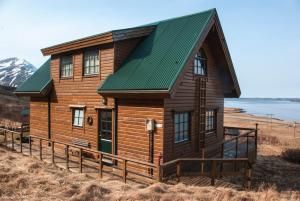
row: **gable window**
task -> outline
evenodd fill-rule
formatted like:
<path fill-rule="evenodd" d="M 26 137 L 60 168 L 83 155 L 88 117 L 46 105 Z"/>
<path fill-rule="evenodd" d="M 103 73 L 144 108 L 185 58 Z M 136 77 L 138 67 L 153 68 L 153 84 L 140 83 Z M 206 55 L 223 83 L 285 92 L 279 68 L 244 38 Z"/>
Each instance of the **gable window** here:
<path fill-rule="evenodd" d="M 210 110 L 206 110 L 206 127 L 205 125 L 206 134 L 211 134 L 216 132 L 217 120 L 217 110 L 215 109 L 208 109 Z"/>
<path fill-rule="evenodd" d="M 207 58 L 203 48 L 201 48 L 197 53 L 195 56 L 194 61 L 194 74 L 196 75 L 205 76 L 207 73 Z"/>
<path fill-rule="evenodd" d="M 99 56 L 99 52 L 98 50 L 94 50 L 92 51 L 88 51 L 84 52 L 84 71 L 84 75 L 92 75 L 99 74 L 100 61 Z"/>
<path fill-rule="evenodd" d="M 84 109 L 80 108 L 74 108 L 73 111 L 73 126 L 83 127 L 84 113 Z"/>
<path fill-rule="evenodd" d="M 188 141 L 190 138 L 190 113 L 188 112 L 181 112 L 179 113 L 175 113 L 174 116 L 174 125 L 175 139 L 175 143 L 184 141 Z"/>
<path fill-rule="evenodd" d="M 60 68 L 60 75 L 62 78 L 71 77 L 73 74 L 73 59 L 71 55 L 67 55 L 69 56 L 65 56 L 61 57 Z"/>

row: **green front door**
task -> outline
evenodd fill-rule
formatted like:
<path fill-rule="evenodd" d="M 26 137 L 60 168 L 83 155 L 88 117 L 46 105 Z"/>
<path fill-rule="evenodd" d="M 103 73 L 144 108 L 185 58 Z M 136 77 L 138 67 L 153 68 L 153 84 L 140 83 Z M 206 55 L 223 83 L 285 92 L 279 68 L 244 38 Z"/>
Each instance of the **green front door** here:
<path fill-rule="evenodd" d="M 99 145 L 98 149 L 103 152 L 110 153 L 112 153 L 112 111 L 110 110 L 100 110 L 99 115 Z"/>

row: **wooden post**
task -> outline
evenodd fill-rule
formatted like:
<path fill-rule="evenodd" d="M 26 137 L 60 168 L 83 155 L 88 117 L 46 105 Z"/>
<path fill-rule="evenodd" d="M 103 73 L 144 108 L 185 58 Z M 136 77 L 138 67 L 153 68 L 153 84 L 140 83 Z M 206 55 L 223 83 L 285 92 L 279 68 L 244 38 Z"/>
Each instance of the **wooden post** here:
<path fill-rule="evenodd" d="M 4 137 L 5 145 L 7 148 L 7 134 L 5 129 L 4 131 Z"/>
<path fill-rule="evenodd" d="M 201 155 L 202 159 L 204 159 L 205 155 L 205 149 L 203 148 L 201 149 L 202 157 Z M 204 169 L 204 161 L 202 161 L 201 164 L 201 172 L 203 175 Z"/>
<path fill-rule="evenodd" d="M 249 133 L 248 135 L 247 133 L 246 138 L 247 136 L 246 141 L 247 139 L 246 144 L 246 155 L 248 159 L 249 157 Z"/>
<path fill-rule="evenodd" d="M 20 138 L 20 152 L 22 153 L 23 152 L 22 148 L 23 144 L 22 145 L 23 133 L 23 124 L 21 125 Z"/>
<path fill-rule="evenodd" d="M 32 140 L 30 135 L 29 138 L 29 155 L 32 156 Z"/>
<path fill-rule="evenodd" d="M 65 152 L 66 156 L 66 169 L 69 170 L 69 145 L 66 145 L 66 154 Z"/>
<path fill-rule="evenodd" d="M 238 137 L 236 137 L 236 141 L 235 150 L 235 158 L 238 158 Z M 236 172 L 237 168 L 237 164 L 235 160 L 234 165 L 234 169 Z"/>
<path fill-rule="evenodd" d="M 82 148 L 80 148 L 79 157 L 79 172 L 82 173 Z"/>
<path fill-rule="evenodd" d="M 249 167 L 249 164 L 248 164 L 245 170 L 245 188 L 246 190 L 250 190 L 251 186 L 251 167 Z"/>
<path fill-rule="evenodd" d="M 14 134 L 15 133 L 11 132 L 11 136 L 12 144 L 12 150 L 14 150 Z"/>
<path fill-rule="evenodd" d="M 296 138 L 296 126 L 297 124 L 295 120 L 293 127 L 294 127 L 294 138 Z"/>
<path fill-rule="evenodd" d="M 176 170 L 177 182 L 179 183 L 180 182 L 181 170 L 181 165 L 180 161 L 178 162 L 177 162 L 176 166 Z"/>
<path fill-rule="evenodd" d="M 161 165 L 162 157 L 161 151 L 160 153 L 159 151 L 158 162 L 158 181 L 161 182 L 162 182 L 163 178 L 163 169 Z"/>
<path fill-rule="evenodd" d="M 258 123 L 256 123 L 255 134 L 255 162 L 257 158 L 257 143 L 258 129 Z"/>
<path fill-rule="evenodd" d="M 39 139 L 39 143 L 40 155 L 40 160 L 42 160 L 42 139 Z"/>
<path fill-rule="evenodd" d="M 103 158 L 102 153 L 100 153 L 99 158 L 99 172 L 101 180 L 103 177 L 103 165 L 102 160 Z"/>
<path fill-rule="evenodd" d="M 127 177 L 127 161 L 125 158 L 123 162 L 124 163 L 123 166 L 123 179 L 124 183 L 126 183 Z"/>
<path fill-rule="evenodd" d="M 51 146 L 52 160 L 52 164 L 55 165 L 55 153 L 54 146 L 55 146 L 53 141 L 51 141 Z"/>
<path fill-rule="evenodd" d="M 217 161 L 213 160 L 211 162 L 211 185 L 214 186 L 215 185 L 216 171 L 216 162 Z"/>

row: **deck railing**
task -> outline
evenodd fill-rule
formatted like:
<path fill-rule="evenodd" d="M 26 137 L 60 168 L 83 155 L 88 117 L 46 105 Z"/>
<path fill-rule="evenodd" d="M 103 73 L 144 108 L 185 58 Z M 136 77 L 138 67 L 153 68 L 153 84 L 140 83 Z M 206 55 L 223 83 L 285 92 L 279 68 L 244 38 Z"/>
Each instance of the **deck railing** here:
<path fill-rule="evenodd" d="M 213 147 L 203 148 L 202 149 L 201 157 L 197 158 L 179 158 L 162 164 L 160 173 L 163 180 L 168 178 L 164 176 L 163 170 L 171 166 L 176 168 L 176 176 L 178 183 L 181 176 L 208 176 L 211 180 L 211 185 L 215 185 L 216 178 L 226 176 L 240 175 L 243 174 L 244 176 L 244 180 L 245 188 L 250 188 L 251 181 L 251 177 L 252 165 L 256 160 L 257 154 L 257 142 L 258 124 L 256 124 L 256 128 L 225 127 L 224 128 L 224 139 L 219 143 Z M 207 158 L 204 154 L 213 151 L 216 147 L 220 147 L 221 151 L 221 158 Z M 200 167 L 195 171 L 188 167 L 186 172 L 183 167 L 188 165 L 188 163 L 193 163 L 193 167 Z M 231 151 L 235 151 L 233 156 L 226 156 L 227 152 Z M 229 132 L 233 130 L 239 131 L 235 133 Z M 255 153 L 253 157 L 251 157 L 251 153 Z M 208 168 L 204 168 L 208 166 Z M 234 146 L 227 146 L 232 145 Z"/>
<path fill-rule="evenodd" d="M 27 155 L 33 156 L 34 151 L 38 152 L 38 158 L 43 161 L 44 155 L 43 151 L 50 148 L 51 159 L 51 163 L 55 166 L 55 158 L 63 158 L 65 161 L 65 168 L 70 169 L 71 158 L 70 153 L 71 150 L 77 152 L 77 156 L 76 154 L 72 156 L 72 159 L 77 158 L 77 162 L 79 171 L 81 173 L 83 172 L 84 162 L 94 163 L 94 165 L 98 166 L 98 172 L 101 178 L 103 177 L 104 167 L 105 166 L 121 171 L 121 174 L 116 174 L 122 177 L 123 181 L 126 183 L 128 177 L 128 173 L 135 176 L 141 177 L 152 180 L 156 180 L 155 174 L 151 174 L 156 170 L 159 170 L 158 166 L 152 163 L 145 162 L 134 159 L 116 155 L 111 154 L 99 151 L 88 148 L 53 140 L 31 135 L 28 138 L 28 147 L 23 143 L 24 135 L 23 137 L 24 128 L 19 131 L 16 131 L 4 128 L 0 128 L 0 133 L 4 134 L 4 139 L 2 142 L 3 145 L 16 151 L 16 146 L 21 153 L 25 154 L 24 148 L 27 149 Z M 87 154 L 91 154 L 97 158 L 96 160 L 83 156 Z M 145 170 L 148 169 L 147 174 L 142 173 L 141 169 Z M 58 153 L 63 149 L 63 155 Z M 19 143 L 17 143 L 16 138 L 19 138 Z M 38 149 L 33 149 L 34 146 L 38 147 Z M 131 164 L 132 168 L 129 168 Z M 8 140 L 10 137 L 10 141 Z"/>
<path fill-rule="evenodd" d="M 211 177 L 211 185 L 215 185 L 215 180 L 219 177 L 241 174 L 240 167 L 244 170 L 245 187 L 250 189 L 252 162 L 249 158 L 250 151 L 255 151 L 255 159 L 257 155 L 257 124 L 255 129 L 231 127 L 224 127 L 224 138 L 230 137 L 229 139 L 225 139 L 219 144 L 222 148 L 221 152 L 222 156 L 219 158 L 206 158 L 204 152 L 210 151 L 207 149 L 202 149 L 202 157 L 196 158 L 180 158 L 161 164 L 156 165 L 152 163 L 145 162 L 121 156 L 111 154 L 72 144 L 67 143 L 30 135 L 25 146 L 23 142 L 24 132 L 28 130 L 28 126 L 21 127 L 18 131 L 0 127 L 0 131 L 4 136 L 2 144 L 11 149 L 16 150 L 15 147 L 18 146 L 21 153 L 25 153 L 23 149 L 27 148 L 28 155 L 32 156 L 35 150 L 38 154 L 38 158 L 43 161 L 43 150 L 50 148 L 51 162 L 55 165 L 55 158 L 62 157 L 65 161 L 65 168 L 70 170 L 70 165 L 71 159 L 70 154 L 70 150 L 76 150 L 77 154 L 76 156 L 72 156 L 72 159 L 77 158 L 76 164 L 78 164 L 79 172 L 83 172 L 84 162 L 87 161 L 96 164 L 98 172 L 101 178 L 103 178 L 104 166 L 112 167 L 112 165 L 105 162 L 108 159 L 112 161 L 113 166 L 116 170 L 122 171 L 120 175 L 125 183 L 128 177 L 128 173 L 137 176 L 154 180 L 164 181 L 170 178 L 163 173 L 169 166 L 175 166 L 177 182 L 179 182 L 181 176 L 195 175 Z M 185 171 L 184 166 L 191 162 L 200 165 L 198 171 Z M 242 158 L 239 152 L 239 146 L 242 139 L 246 139 L 245 141 L 246 149 L 244 150 L 246 154 Z M 231 158 L 226 158 L 225 153 L 229 150 L 235 150 L 235 155 Z M 243 132 L 237 135 L 227 131 L 237 129 Z M 87 153 L 97 157 L 96 161 L 84 156 Z M 227 148 L 225 144 L 230 142 L 235 145 Z M 147 174 L 142 173 L 141 169 L 148 169 Z M 254 145 L 250 147 L 250 139 L 254 140 Z M 63 153 L 58 156 L 59 150 L 63 150 Z M 19 137 L 19 143 L 16 142 L 16 137 Z M 129 165 L 136 167 L 131 169 Z M 154 176 L 153 171 L 158 174 Z M 38 147 L 36 150 L 33 146 Z M 10 142 L 8 139 L 10 136 Z"/>

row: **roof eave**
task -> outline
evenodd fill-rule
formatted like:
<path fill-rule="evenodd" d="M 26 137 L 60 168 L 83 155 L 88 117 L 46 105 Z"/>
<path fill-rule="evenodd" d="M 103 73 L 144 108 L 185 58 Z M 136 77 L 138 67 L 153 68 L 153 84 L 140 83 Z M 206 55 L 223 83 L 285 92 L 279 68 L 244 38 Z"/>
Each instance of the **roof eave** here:
<path fill-rule="evenodd" d="M 125 96 L 140 96 L 149 95 L 163 97 L 170 97 L 170 95 L 169 90 L 165 89 L 160 89 L 162 90 L 97 90 L 97 94 L 98 92 L 100 95 L 112 97 Z"/>
<path fill-rule="evenodd" d="M 46 97 L 49 93 L 51 91 L 52 85 L 52 79 L 48 81 L 43 87 L 40 91 L 15 91 L 14 94 L 16 94 L 18 96 L 24 96 L 41 97 Z"/>
<path fill-rule="evenodd" d="M 42 54 L 45 56 L 57 54 L 65 52 L 83 48 L 105 44 L 114 42 L 133 38 L 146 36 L 148 35 L 154 30 L 155 26 L 147 26 L 143 27 L 139 27 L 120 30 L 116 30 L 103 33 L 75 40 L 48 47 L 41 49 Z"/>

